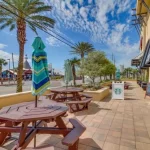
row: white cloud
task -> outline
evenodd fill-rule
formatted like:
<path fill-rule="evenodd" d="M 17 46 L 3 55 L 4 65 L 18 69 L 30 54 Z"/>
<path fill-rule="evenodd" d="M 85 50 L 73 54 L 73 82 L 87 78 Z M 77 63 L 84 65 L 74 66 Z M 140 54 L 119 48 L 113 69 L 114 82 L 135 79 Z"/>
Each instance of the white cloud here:
<path fill-rule="evenodd" d="M 63 0 L 59 1 L 51 0 L 45 0 L 46 3 L 54 7 L 51 13 L 52 17 L 56 20 L 58 27 L 63 26 L 66 28 L 72 29 L 75 31 L 79 32 L 83 32 L 89 36 L 90 34 L 91 39 L 95 42 L 103 43 L 115 51 L 121 52 L 124 53 L 129 54 L 133 53 L 138 50 L 138 43 L 130 43 L 129 38 L 125 36 L 125 32 L 129 31 L 129 19 L 127 19 L 122 22 L 121 23 L 118 16 L 122 13 L 125 12 L 129 13 L 128 9 L 131 9 L 132 2 L 129 0 L 124 1 L 120 0 L 88 0 L 88 4 L 90 4 L 95 1 L 95 5 L 85 5 L 83 0 L 78 1 L 76 0 L 74 4 L 71 3 L 71 0 Z M 52 45 L 58 44 L 58 42 L 52 38 L 48 38 L 49 42 Z M 113 18 L 116 14 L 118 19 L 111 19 L 111 21 L 109 16 L 110 16 L 111 14 Z M 87 18 L 90 17 L 94 19 L 92 21 Z M 78 3 L 80 3 L 80 7 L 79 8 Z"/>
<path fill-rule="evenodd" d="M 127 0 L 123 1 L 118 0 L 119 6 L 118 4 L 119 9 L 117 11 L 118 15 L 119 14 L 126 11 L 130 8 L 131 4 L 131 0 Z"/>
<path fill-rule="evenodd" d="M 88 4 L 91 4 L 93 0 L 88 0 Z"/>
<path fill-rule="evenodd" d="M 80 14 L 83 18 L 85 21 L 87 19 L 88 11 L 89 10 L 85 7 L 81 7 L 80 10 Z"/>
<path fill-rule="evenodd" d="M 84 4 L 83 3 L 83 0 L 78 0 L 80 5 Z"/>
<path fill-rule="evenodd" d="M 3 50 L 0 50 L 0 58 L 7 59 L 5 60 L 10 59 L 11 62 L 12 58 L 11 60 L 12 57 L 12 54 L 7 52 Z M 14 62 L 18 62 L 19 55 L 13 55 L 14 58 Z"/>
<path fill-rule="evenodd" d="M 0 58 L 2 58 L 6 60 L 7 62 L 9 58 L 10 60 L 10 68 L 14 67 L 12 65 L 12 53 L 10 53 L 6 51 L 0 49 Z M 16 67 L 18 66 L 19 56 L 20 55 L 14 54 L 13 55 L 15 68 Z M 3 70 L 8 69 L 8 64 L 7 66 L 3 66 Z M 31 63 L 31 59 L 28 59 L 28 62 Z"/>
<path fill-rule="evenodd" d="M 59 42 L 61 41 L 59 41 L 53 37 L 51 36 L 50 36 L 46 38 L 46 43 L 50 45 L 51 46 L 59 47 L 61 43 Z"/>
<path fill-rule="evenodd" d="M 62 40 L 63 41 L 65 40 L 60 37 L 62 37 L 66 39 L 67 40 L 69 41 L 67 42 L 66 40 L 65 42 L 69 43 L 72 42 L 73 44 L 73 41 L 71 39 L 61 32 L 58 30 L 56 28 L 54 32 L 50 31 L 49 30 L 50 34 L 54 35 L 52 36 L 50 36 L 46 38 L 46 43 L 50 45 L 51 46 L 58 47 L 62 45 L 66 45 L 64 43 L 53 37 L 54 36 Z"/>
<path fill-rule="evenodd" d="M 0 49 L 4 49 L 7 45 L 0 43 Z"/>

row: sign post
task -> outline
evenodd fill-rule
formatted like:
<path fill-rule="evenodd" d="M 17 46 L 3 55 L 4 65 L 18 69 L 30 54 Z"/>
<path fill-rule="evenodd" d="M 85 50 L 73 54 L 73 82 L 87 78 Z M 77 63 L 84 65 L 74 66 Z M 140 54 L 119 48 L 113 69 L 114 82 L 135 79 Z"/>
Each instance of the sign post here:
<path fill-rule="evenodd" d="M 112 99 L 120 99 L 124 100 L 124 82 L 113 82 L 112 85 Z"/>

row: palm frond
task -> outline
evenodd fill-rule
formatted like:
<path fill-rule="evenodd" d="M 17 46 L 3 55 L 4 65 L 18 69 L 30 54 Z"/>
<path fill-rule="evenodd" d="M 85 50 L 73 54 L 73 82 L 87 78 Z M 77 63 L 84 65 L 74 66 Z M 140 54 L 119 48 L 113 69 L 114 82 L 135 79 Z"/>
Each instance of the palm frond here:
<path fill-rule="evenodd" d="M 8 20 L 0 26 L 0 30 L 1 30 L 12 25 L 14 22 L 14 20 L 12 19 L 10 19 Z"/>
<path fill-rule="evenodd" d="M 40 15 L 40 13 L 42 13 L 46 12 L 51 11 L 52 7 L 50 6 L 45 5 L 45 3 L 41 0 L 7 0 L 7 2 L 1 1 L 0 0 L 0 5 L 1 5 L 9 10 L 10 10 L 14 13 L 12 13 L 4 9 L 0 9 L 0 25 L 1 23 L 0 29 L 5 29 L 3 28 L 9 27 L 10 31 L 14 29 L 15 29 L 17 21 L 19 17 L 15 16 L 15 14 L 19 15 L 22 19 L 22 17 L 26 19 L 27 20 L 27 24 L 31 30 L 37 34 L 37 29 L 35 28 L 40 27 L 38 28 L 43 29 L 43 26 L 53 28 L 55 23 L 55 22 L 53 19 L 43 15 Z M 36 26 L 37 22 L 39 25 Z"/>
<path fill-rule="evenodd" d="M 48 11 L 51 11 L 52 9 L 52 7 L 50 6 L 42 6 L 31 10 L 28 14 L 33 14 L 40 13 Z"/>
<path fill-rule="evenodd" d="M 13 24 L 11 25 L 9 30 L 11 31 L 15 29 L 16 28 L 16 24 Z"/>
<path fill-rule="evenodd" d="M 88 55 L 86 54 L 94 50 L 93 45 L 87 42 L 79 42 L 73 47 L 72 48 L 71 52 L 70 50 L 71 54 L 84 55 Z"/>
<path fill-rule="evenodd" d="M 0 18 L 0 24 L 6 22 L 7 20 L 7 18 Z"/>
<path fill-rule="evenodd" d="M 36 16 L 32 16 L 31 19 L 42 22 L 46 22 L 52 25 L 52 27 L 55 23 L 56 22 L 52 19 L 48 17 L 39 15 L 34 15 Z"/>
<path fill-rule="evenodd" d="M 32 23 L 33 22 L 28 22 L 29 28 L 35 33 L 36 33 L 37 36 L 38 34 L 36 28 Z"/>

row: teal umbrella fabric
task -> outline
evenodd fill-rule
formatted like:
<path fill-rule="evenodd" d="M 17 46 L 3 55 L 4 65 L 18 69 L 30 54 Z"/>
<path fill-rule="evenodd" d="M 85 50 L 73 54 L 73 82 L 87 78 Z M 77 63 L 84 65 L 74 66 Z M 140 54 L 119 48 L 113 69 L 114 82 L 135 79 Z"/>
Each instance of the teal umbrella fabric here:
<path fill-rule="evenodd" d="M 121 72 L 120 74 L 120 69 L 117 69 L 116 73 L 115 74 L 116 80 L 120 80 Z"/>
<path fill-rule="evenodd" d="M 65 60 L 64 69 L 65 71 L 64 80 L 66 84 L 66 87 L 70 81 L 73 80 L 72 68 L 71 63 L 69 60 Z"/>
<path fill-rule="evenodd" d="M 36 37 L 32 45 L 34 49 L 34 50 L 32 54 L 32 95 L 38 96 L 36 95 L 42 95 L 47 89 L 50 85 L 50 81 L 48 69 L 47 56 L 46 52 L 44 50 L 45 46 L 43 42 L 40 37 Z"/>

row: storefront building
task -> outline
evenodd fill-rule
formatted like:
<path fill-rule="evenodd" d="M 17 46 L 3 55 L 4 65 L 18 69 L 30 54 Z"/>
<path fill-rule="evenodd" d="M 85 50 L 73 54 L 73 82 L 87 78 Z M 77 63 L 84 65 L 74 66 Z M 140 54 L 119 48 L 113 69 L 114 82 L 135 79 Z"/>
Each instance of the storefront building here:
<path fill-rule="evenodd" d="M 150 82 L 150 0 L 137 0 L 136 6 L 136 10 L 135 17 L 137 19 L 132 20 L 134 21 L 135 28 L 136 28 L 138 33 L 140 37 L 140 42 L 139 46 L 140 48 L 140 52 L 139 56 L 138 56 L 133 59 L 132 58 L 131 64 L 132 66 L 136 66 L 140 69 L 142 76 L 141 75 L 143 81 L 148 82 Z"/>

